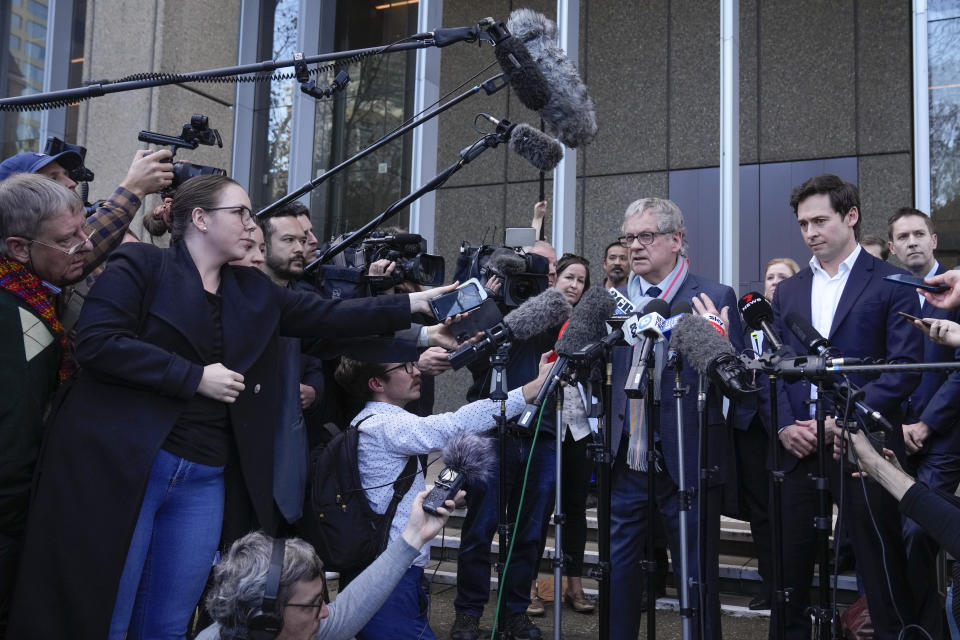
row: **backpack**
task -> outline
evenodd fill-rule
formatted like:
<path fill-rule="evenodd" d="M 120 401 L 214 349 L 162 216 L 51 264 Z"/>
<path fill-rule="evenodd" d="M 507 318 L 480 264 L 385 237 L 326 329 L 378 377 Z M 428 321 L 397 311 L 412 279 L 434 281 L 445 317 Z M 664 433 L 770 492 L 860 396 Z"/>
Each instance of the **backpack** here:
<path fill-rule="evenodd" d="M 412 486 L 417 470 L 418 457 L 412 455 L 393 484 L 394 493 L 385 514 L 378 514 L 370 507 L 359 475 L 358 458 L 359 426 L 366 418 L 337 435 L 312 456 L 309 507 L 304 515 L 312 521 L 306 524 L 306 536 L 322 560 L 326 569 L 354 575 L 370 564 L 386 548 L 391 524 L 399 503 Z"/>

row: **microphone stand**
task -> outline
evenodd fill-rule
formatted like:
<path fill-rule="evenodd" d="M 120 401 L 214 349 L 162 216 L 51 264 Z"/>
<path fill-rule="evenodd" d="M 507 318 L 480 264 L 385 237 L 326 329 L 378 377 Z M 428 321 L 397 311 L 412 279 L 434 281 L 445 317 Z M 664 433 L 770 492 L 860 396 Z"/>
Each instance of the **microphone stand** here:
<path fill-rule="evenodd" d="M 819 512 L 814 522 L 817 536 L 819 584 L 819 607 L 808 607 L 813 618 L 814 636 L 821 640 L 830 640 L 832 632 L 833 606 L 829 600 L 830 575 L 829 566 L 829 537 L 831 530 L 831 509 L 827 475 L 828 453 L 825 448 L 825 428 L 826 410 L 823 400 L 824 386 L 822 380 L 817 380 L 817 398 L 815 402 L 815 409 L 817 432 L 817 475 L 813 478 L 818 496 Z"/>
<path fill-rule="evenodd" d="M 772 542 L 771 555 L 774 615 L 777 621 L 774 631 L 776 640 L 784 640 L 786 633 L 786 608 L 790 601 L 791 589 L 785 589 L 783 584 L 782 511 L 782 496 L 784 473 L 781 468 L 781 457 L 778 433 L 779 427 L 779 419 L 777 397 L 777 377 L 772 373 L 768 375 L 770 394 L 770 421 L 771 429 L 769 443 L 769 451 L 772 467 L 769 479 L 771 494 L 768 516 L 771 522 L 771 538 Z"/>
<path fill-rule="evenodd" d="M 690 579 L 688 545 L 688 518 L 691 505 L 691 496 L 686 486 L 684 456 L 683 411 L 682 399 L 687 390 L 681 382 L 682 360 L 678 352 L 671 351 L 668 357 L 667 367 L 675 371 L 675 381 L 673 395 L 676 404 L 677 424 L 678 484 L 680 551 L 680 576 L 679 593 L 683 640 L 693 640 L 695 633 L 693 625 L 693 610 L 690 603 Z"/>
<path fill-rule="evenodd" d="M 561 636 L 562 594 L 562 578 L 564 559 L 562 541 L 562 530 L 565 523 L 565 515 L 562 510 L 562 451 L 564 428 L 563 430 L 562 416 L 564 397 L 562 387 L 558 384 L 556 388 L 556 441 L 555 464 L 555 504 L 554 515 L 555 549 L 553 562 L 554 584 L 554 640 L 560 640 Z"/>
<path fill-rule="evenodd" d="M 304 269 L 309 272 L 316 270 L 319 266 L 329 261 L 332 257 L 341 252 L 357 239 L 427 193 L 435 190 L 441 186 L 454 174 L 486 150 L 497 146 L 502 143 L 507 142 L 509 136 L 505 131 L 485 135 L 470 146 L 460 152 L 460 160 L 445 169 L 418 189 L 390 205 L 387 209 L 337 244 L 329 249 L 321 256 L 309 263 Z"/>
<path fill-rule="evenodd" d="M 498 596 L 494 626 L 496 637 L 503 640 L 507 637 L 500 625 L 502 615 L 500 609 L 501 593 L 504 588 L 504 577 L 511 532 L 508 520 L 506 492 L 506 476 L 504 461 L 506 457 L 506 427 L 507 423 L 506 406 L 508 395 L 506 372 L 510 342 L 505 340 L 490 358 L 492 375 L 489 399 L 500 402 L 500 412 L 494 416 L 498 434 L 499 459 L 498 470 L 498 492 L 497 496 L 498 508 L 498 559 L 496 565 L 498 579 L 497 592 Z"/>
<path fill-rule="evenodd" d="M 707 527 L 707 496 L 712 470 L 709 466 L 709 449 L 707 445 L 707 432 L 706 411 L 708 382 L 704 374 L 699 374 L 697 400 L 699 448 L 698 452 L 699 470 L 697 493 L 697 501 L 698 515 L 697 519 L 698 553 L 698 615 L 700 634 L 704 633 L 706 620 L 707 602 L 706 561 Z M 681 408 L 678 399 L 678 421 Z M 678 364 L 677 380 L 679 384 L 679 365 Z M 682 433 L 678 432 L 678 440 L 682 437 Z"/>
<path fill-rule="evenodd" d="M 590 445 L 593 460 L 595 464 L 598 499 L 598 564 L 590 571 L 590 575 L 599 582 L 599 638 L 608 638 L 610 634 L 609 626 L 610 602 L 610 516 L 611 488 L 610 479 L 612 459 L 611 450 L 612 446 L 610 424 L 612 417 L 612 384 L 613 366 L 608 352 L 603 362 L 604 370 L 602 392 L 602 413 L 599 419 L 599 425 L 602 438 L 599 444 L 595 443 Z"/>
<path fill-rule="evenodd" d="M 648 359 L 647 366 L 645 406 L 647 421 L 647 515 L 646 558 L 641 564 L 646 573 L 647 581 L 647 640 L 656 640 L 656 562 L 655 548 L 656 544 L 654 523 L 657 516 L 656 495 L 656 467 L 657 461 L 654 432 L 660 428 L 660 414 L 661 402 L 659 385 L 654 385 L 656 357 Z"/>
<path fill-rule="evenodd" d="M 312 179 L 296 190 L 289 193 L 255 213 L 258 218 L 283 206 L 299 198 L 313 190 L 329 178 L 373 152 L 411 130 L 425 123 L 477 93 L 482 89 L 489 97 L 507 85 L 503 74 L 499 74 L 475 86 L 440 106 L 421 118 L 396 129 L 373 143 L 369 146 Z M 349 245 L 345 245 L 337 251 L 329 250 L 323 254 L 321 264 L 326 262 Z M 355 235 L 347 239 L 353 241 Z"/>

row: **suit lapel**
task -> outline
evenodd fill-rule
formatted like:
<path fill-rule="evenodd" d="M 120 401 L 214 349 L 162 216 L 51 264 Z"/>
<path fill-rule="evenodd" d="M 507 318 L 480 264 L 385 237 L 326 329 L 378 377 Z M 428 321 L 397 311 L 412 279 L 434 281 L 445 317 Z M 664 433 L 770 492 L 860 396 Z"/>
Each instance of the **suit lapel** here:
<path fill-rule="evenodd" d="M 932 307 L 932 305 L 928 305 L 927 301 L 925 297 L 921 297 L 920 301 L 921 307 L 921 317 L 925 317 L 934 309 L 937 307 Z M 947 268 L 942 265 L 943 264 L 938 263 L 938 267 L 934 275 L 940 275 L 948 270 Z"/>
<path fill-rule="evenodd" d="M 178 331 L 204 361 L 210 357 L 209 348 L 212 343 L 214 328 L 199 273 L 183 242 L 174 245 L 169 251 L 173 252 L 173 258 L 158 285 L 155 298 L 150 310 L 150 314 L 161 319 Z"/>
<path fill-rule="evenodd" d="M 267 344 L 274 336 L 276 327 L 274 301 L 267 295 L 260 293 L 268 293 L 271 287 L 277 286 L 267 281 L 258 274 L 253 274 L 255 278 L 243 278 L 248 287 L 241 286 L 238 275 L 250 276 L 247 274 L 238 274 L 238 270 L 248 268 L 227 266 L 221 267 L 221 283 L 220 290 L 223 303 L 222 310 L 224 364 L 233 370 L 240 372 L 246 372 L 259 357 Z"/>
<path fill-rule="evenodd" d="M 784 300 L 780 303 L 783 309 L 782 316 L 785 318 L 787 314 L 792 311 L 796 311 L 808 322 L 812 323 L 812 271 L 808 266 L 790 278 L 791 281 L 796 280 L 796 285 L 799 289 L 793 297 L 792 295 L 790 300 Z"/>
<path fill-rule="evenodd" d="M 871 280 L 873 275 L 875 258 L 866 251 L 861 249 L 861 254 L 855 262 L 845 285 L 834 316 L 828 338 L 832 337 L 846 316 L 853 307 L 855 302 Z"/>

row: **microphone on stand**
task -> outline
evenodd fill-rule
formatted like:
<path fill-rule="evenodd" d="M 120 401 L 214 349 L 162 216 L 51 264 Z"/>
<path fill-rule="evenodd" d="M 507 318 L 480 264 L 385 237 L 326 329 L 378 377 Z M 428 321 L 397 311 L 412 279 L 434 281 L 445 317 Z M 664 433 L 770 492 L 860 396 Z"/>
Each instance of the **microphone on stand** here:
<path fill-rule="evenodd" d="M 555 288 L 549 288 L 538 295 L 530 298 L 503 318 L 503 321 L 485 331 L 485 336 L 477 342 L 464 344 L 456 351 L 448 356 L 452 368 L 456 370 L 475 361 L 479 356 L 488 354 L 495 347 L 508 340 L 523 340 L 528 339 L 548 329 L 558 326 L 570 316 L 571 306 L 562 293 Z"/>
<path fill-rule="evenodd" d="M 774 352 L 778 352 L 784 347 L 784 343 L 777 333 L 773 326 L 773 310 L 768 300 L 761 294 L 757 292 L 750 292 L 741 297 L 738 302 L 738 307 L 746 325 L 756 331 L 762 331 Z"/>
<path fill-rule="evenodd" d="M 737 357 L 730 342 L 719 335 L 710 321 L 696 314 L 684 315 L 672 332 L 671 347 L 684 356 L 699 373 L 706 374 L 727 396 L 734 397 L 758 391 L 752 382 L 750 373 Z"/>
<path fill-rule="evenodd" d="M 653 352 L 654 343 L 663 337 L 664 315 L 669 315 L 670 308 L 667 302 L 659 298 L 653 298 L 644 309 L 644 314 L 630 330 L 632 337 L 638 340 L 642 336 L 643 340 L 641 344 L 639 358 L 629 371 L 624 389 L 627 398 L 635 399 L 643 397 L 649 358 Z"/>
<path fill-rule="evenodd" d="M 844 364 L 859 364 L 863 360 L 854 358 L 833 358 L 829 355 L 837 352 L 822 335 L 802 316 L 792 311 L 786 318 L 789 327 L 796 337 L 813 353 L 826 360 L 828 366 Z M 832 375 L 827 374 L 824 379 L 833 392 L 839 395 L 841 405 L 851 400 L 854 407 L 869 419 L 886 431 L 893 433 L 893 428 L 891 424 L 882 414 L 865 403 L 846 385 L 839 384 Z"/>
<path fill-rule="evenodd" d="M 488 114 L 482 113 L 478 115 L 496 125 L 498 135 L 508 143 L 509 148 L 537 169 L 545 172 L 553 170 L 563 157 L 563 146 L 553 138 L 525 123 L 513 123 L 505 119 L 499 120 Z"/>
<path fill-rule="evenodd" d="M 573 148 L 590 143 L 596 135 L 597 125 L 594 101 L 590 96 L 575 66 L 567 57 L 564 51 L 557 46 L 557 25 L 542 14 L 528 9 L 516 9 L 509 15 L 507 25 L 511 33 L 524 44 L 544 75 L 549 91 L 549 99 L 539 111 L 548 132 L 555 135 L 566 145 Z"/>
<path fill-rule="evenodd" d="M 573 356 L 586 346 L 602 338 L 606 332 L 606 319 L 613 312 L 614 302 L 602 287 L 591 287 L 582 296 L 578 304 L 573 309 L 566 327 L 556 346 L 558 357 L 546 381 L 541 387 L 534 401 L 526 406 L 517 421 L 518 426 L 527 428 L 531 425 L 544 401 L 556 388 Z"/>

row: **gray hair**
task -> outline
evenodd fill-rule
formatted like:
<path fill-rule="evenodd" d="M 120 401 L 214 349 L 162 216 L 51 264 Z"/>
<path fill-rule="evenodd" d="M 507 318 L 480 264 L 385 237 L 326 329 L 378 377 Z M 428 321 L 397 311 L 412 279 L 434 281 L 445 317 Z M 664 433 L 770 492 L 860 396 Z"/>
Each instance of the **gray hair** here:
<path fill-rule="evenodd" d="M 220 639 L 246 638 L 250 619 L 261 610 L 272 553 L 273 539 L 262 532 L 250 532 L 232 544 L 229 550 L 213 570 L 213 581 L 205 602 L 206 608 L 212 619 L 220 625 Z M 277 599 L 274 610 L 280 612 L 289 600 L 292 586 L 299 581 L 315 580 L 322 572 L 322 562 L 310 544 L 299 538 L 290 538 L 285 541 L 283 569 L 281 573 Z"/>
<path fill-rule="evenodd" d="M 75 212 L 81 211 L 84 205 L 77 194 L 47 177 L 39 174 L 22 173 L 11 176 L 0 182 L 0 247 L 0 255 L 10 257 L 6 239 L 12 236 L 33 239 L 39 234 L 43 224 L 64 210 Z"/>
<path fill-rule="evenodd" d="M 656 216 L 658 225 L 658 231 L 663 233 L 672 232 L 681 232 L 681 247 L 680 256 L 688 257 L 688 246 L 683 215 L 680 209 L 672 200 L 652 197 L 638 199 L 627 206 L 624 216 L 624 222 L 621 228 L 622 232 L 628 219 L 649 212 Z"/>

